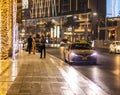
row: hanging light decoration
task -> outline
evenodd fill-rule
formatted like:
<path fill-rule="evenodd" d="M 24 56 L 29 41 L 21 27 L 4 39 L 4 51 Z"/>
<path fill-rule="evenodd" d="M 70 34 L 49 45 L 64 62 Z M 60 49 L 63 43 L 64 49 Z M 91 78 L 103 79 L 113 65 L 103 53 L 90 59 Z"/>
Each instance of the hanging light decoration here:
<path fill-rule="evenodd" d="M 11 19 L 12 13 L 11 9 L 12 5 L 11 0 L 0 0 L 0 60 L 3 60 L 8 58 L 9 49 L 11 45 L 12 39 L 11 41 L 12 36 L 11 38 L 12 34 L 11 36 L 12 26 L 12 19 L 11 21 L 12 17 Z"/>

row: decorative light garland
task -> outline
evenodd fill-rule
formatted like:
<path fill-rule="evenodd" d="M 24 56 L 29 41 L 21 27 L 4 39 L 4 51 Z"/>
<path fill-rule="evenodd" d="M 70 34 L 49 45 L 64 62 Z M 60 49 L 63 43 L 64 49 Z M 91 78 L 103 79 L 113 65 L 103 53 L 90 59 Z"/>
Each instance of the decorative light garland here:
<path fill-rule="evenodd" d="M 1 59 L 1 52 L 2 54 L 1 45 L 1 8 L 0 11 L 0 61 Z M 0 7 L 1 7 L 1 6 L 0 5 Z"/>
<path fill-rule="evenodd" d="M 11 33 L 12 27 L 11 29 L 12 23 L 11 17 L 12 15 L 12 11 L 10 11 L 12 6 L 11 1 L 12 0 L 0 0 L 0 60 L 3 60 L 8 58 L 8 55 L 11 44 L 10 41 L 11 43 L 11 37 L 12 39 L 11 35 L 12 37 Z"/>
<path fill-rule="evenodd" d="M 1 59 L 7 59 L 8 57 L 8 37 L 7 33 L 8 35 L 7 24 L 7 20 L 8 6 L 9 0 L 1 0 L 0 4 L 1 2 L 1 19 L 2 17 L 1 22 L 1 32 L 0 30 L 1 34 Z"/>
<path fill-rule="evenodd" d="M 13 34 L 12 32 L 13 36 L 12 38 L 13 40 L 13 44 L 12 42 L 13 46 L 12 49 L 13 47 L 12 58 L 15 59 L 16 53 L 17 52 L 19 48 L 18 47 L 18 24 L 16 22 L 16 18 L 17 14 L 16 16 L 17 12 L 17 4 L 16 0 L 13 0 Z"/>

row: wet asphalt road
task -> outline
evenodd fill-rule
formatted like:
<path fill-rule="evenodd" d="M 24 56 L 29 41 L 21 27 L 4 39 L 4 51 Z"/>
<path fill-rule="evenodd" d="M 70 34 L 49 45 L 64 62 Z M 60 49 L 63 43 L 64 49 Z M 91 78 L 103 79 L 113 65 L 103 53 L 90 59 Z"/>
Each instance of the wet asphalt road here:
<path fill-rule="evenodd" d="M 97 65 L 72 65 L 73 67 L 74 68 L 96 84 L 107 92 L 112 95 L 120 95 L 120 54 L 109 54 L 108 51 L 109 50 L 97 49 L 98 53 L 98 60 Z M 62 61 L 63 59 L 63 48 L 47 48 L 47 52 L 61 59 Z"/>

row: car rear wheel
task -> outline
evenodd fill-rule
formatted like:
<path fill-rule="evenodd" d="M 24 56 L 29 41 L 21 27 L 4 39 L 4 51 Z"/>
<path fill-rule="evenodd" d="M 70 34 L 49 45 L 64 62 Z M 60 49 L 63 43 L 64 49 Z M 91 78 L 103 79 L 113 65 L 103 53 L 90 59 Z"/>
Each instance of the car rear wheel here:
<path fill-rule="evenodd" d="M 119 53 L 120 51 L 116 49 L 115 52 L 115 53 Z"/>

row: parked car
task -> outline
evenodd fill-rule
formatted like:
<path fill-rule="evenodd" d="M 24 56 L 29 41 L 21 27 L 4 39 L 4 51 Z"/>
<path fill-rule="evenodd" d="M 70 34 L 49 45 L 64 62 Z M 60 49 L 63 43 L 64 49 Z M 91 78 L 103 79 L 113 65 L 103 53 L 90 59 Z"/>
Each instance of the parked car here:
<path fill-rule="evenodd" d="M 120 53 L 120 41 L 113 41 L 109 46 L 109 52 L 112 53 Z"/>
<path fill-rule="evenodd" d="M 74 63 L 78 63 L 76 64 L 83 63 L 87 63 L 96 64 L 97 62 L 97 52 L 93 49 L 89 43 L 73 43 L 71 44 L 67 47 L 66 48 L 64 52 L 64 60 L 69 63 L 71 64 Z"/>

